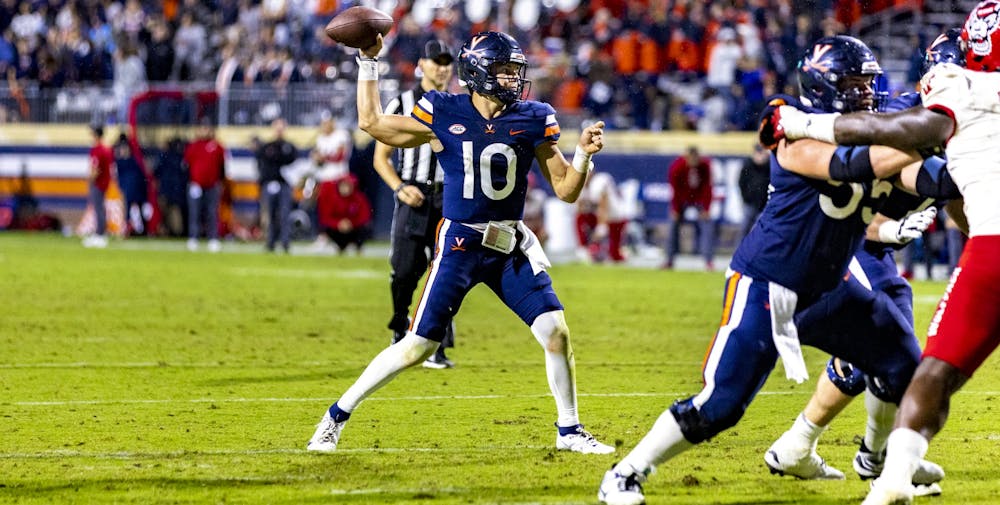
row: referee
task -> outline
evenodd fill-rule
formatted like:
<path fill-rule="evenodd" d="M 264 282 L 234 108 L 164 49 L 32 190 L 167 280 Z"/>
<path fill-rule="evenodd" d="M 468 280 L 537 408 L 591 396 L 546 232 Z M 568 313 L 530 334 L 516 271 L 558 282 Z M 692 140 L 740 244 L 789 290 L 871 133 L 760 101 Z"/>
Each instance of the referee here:
<path fill-rule="evenodd" d="M 393 344 L 403 338 L 409 326 L 408 314 L 414 292 L 433 254 L 436 228 L 442 217 L 443 189 L 443 173 L 429 143 L 400 150 L 398 167 L 393 166 L 391 147 L 376 141 L 374 157 L 374 168 L 397 197 L 391 233 L 391 290 L 393 314 L 388 326 L 393 332 Z M 420 85 L 403 93 L 388 104 L 385 110 L 387 114 L 409 114 L 425 92 L 432 90 L 445 91 L 452 76 L 453 54 L 443 41 L 431 40 L 424 46 L 424 55 L 417 64 L 421 74 Z M 454 346 L 453 323 L 435 354 L 422 363 L 427 368 L 449 368 L 454 365 L 445 355 L 444 348 Z"/>

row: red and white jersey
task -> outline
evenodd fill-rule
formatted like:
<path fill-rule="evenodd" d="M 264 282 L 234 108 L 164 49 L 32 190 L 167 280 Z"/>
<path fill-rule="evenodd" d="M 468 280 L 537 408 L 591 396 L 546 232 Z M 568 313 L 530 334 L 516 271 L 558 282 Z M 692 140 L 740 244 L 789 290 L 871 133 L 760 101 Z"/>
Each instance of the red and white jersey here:
<path fill-rule="evenodd" d="M 965 198 L 965 209 L 969 223 L 970 238 L 979 235 L 1000 235 L 1000 206 L 997 199 L 1000 195 L 1000 82 L 1000 73 L 989 73 L 968 70 L 953 64 L 940 64 L 933 67 L 921 80 L 921 96 L 924 106 L 929 109 L 945 113 L 954 120 L 954 130 L 946 146 L 949 172 Z"/>
<path fill-rule="evenodd" d="M 613 176 L 606 172 L 596 171 L 592 173 L 585 189 L 586 197 L 596 206 L 601 200 L 604 195 L 607 195 L 608 201 L 608 220 L 611 222 L 627 221 L 629 217 L 626 212 L 627 210 L 627 204 L 618 188 Z"/>
<path fill-rule="evenodd" d="M 316 177 L 320 182 L 333 181 L 349 174 L 349 162 L 353 147 L 353 143 L 349 132 L 341 127 L 328 134 L 317 136 L 316 149 L 324 160 L 317 169 Z"/>

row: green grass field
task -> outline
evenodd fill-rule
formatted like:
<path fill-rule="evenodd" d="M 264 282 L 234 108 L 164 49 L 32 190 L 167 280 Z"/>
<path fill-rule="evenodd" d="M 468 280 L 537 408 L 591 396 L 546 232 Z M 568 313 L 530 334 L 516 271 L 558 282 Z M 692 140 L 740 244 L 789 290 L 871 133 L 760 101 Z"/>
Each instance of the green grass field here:
<path fill-rule="evenodd" d="M 388 263 L 386 258 L 275 256 L 254 253 L 190 254 L 178 243 L 145 241 L 115 242 L 107 250 L 84 250 L 77 240 L 51 236 L 0 234 L 0 388 L 0 503 L 450 503 L 596 503 L 596 487 L 605 469 L 629 450 L 671 402 L 700 390 L 700 363 L 719 319 L 723 274 L 566 265 L 551 270 L 571 328 L 576 356 L 582 422 L 602 439 L 620 445 L 616 455 L 586 456 L 554 451 L 554 406 L 546 384 L 542 352 L 526 328 L 482 286 L 473 291 L 458 316 L 458 346 L 450 354 L 458 367 L 443 371 L 418 368 L 407 371 L 361 406 L 346 428 L 337 454 L 311 454 L 303 449 L 324 409 L 354 380 L 372 356 L 388 343 Z M 762 462 L 763 451 L 790 423 L 810 395 L 814 382 L 798 386 L 786 380 L 780 366 L 737 427 L 663 465 L 646 486 L 650 504 L 857 504 L 868 489 L 850 470 L 854 435 L 864 432 L 863 405 L 856 401 L 821 440 L 820 453 L 850 476 L 842 482 L 805 482 L 771 476 Z M 950 423 L 932 446 L 928 457 L 946 466 L 943 497 L 918 499 L 918 504 L 1000 504 L 1000 479 L 996 478 L 1000 433 L 992 407 L 997 400 L 998 362 L 993 358 L 955 399 Z M 914 283 L 918 333 L 924 330 L 943 283 Z M 807 348 L 813 382 L 826 356 Z"/>

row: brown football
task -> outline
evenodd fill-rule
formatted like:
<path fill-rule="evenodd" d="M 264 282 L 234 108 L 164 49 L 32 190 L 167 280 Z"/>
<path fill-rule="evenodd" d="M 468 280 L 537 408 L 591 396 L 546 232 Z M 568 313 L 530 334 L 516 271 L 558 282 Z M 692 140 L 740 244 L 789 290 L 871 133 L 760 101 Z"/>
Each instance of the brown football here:
<path fill-rule="evenodd" d="M 391 16 L 377 9 L 361 6 L 355 6 L 345 10 L 329 21 L 325 28 L 325 32 L 332 40 L 353 48 L 364 48 L 372 46 L 376 41 L 377 34 L 380 33 L 384 36 L 390 31 L 393 25 L 393 20 Z"/>

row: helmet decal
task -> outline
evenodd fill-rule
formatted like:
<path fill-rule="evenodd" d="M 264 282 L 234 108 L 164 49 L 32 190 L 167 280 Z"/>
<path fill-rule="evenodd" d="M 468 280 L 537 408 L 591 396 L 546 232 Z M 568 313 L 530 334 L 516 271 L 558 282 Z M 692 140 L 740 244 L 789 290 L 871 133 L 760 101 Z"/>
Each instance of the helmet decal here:
<path fill-rule="evenodd" d="M 472 92 L 495 98 L 508 105 L 522 99 L 531 83 L 524 78 L 527 65 L 527 59 L 516 40 L 506 34 L 498 32 L 483 32 L 471 37 L 461 49 L 458 60 L 458 75 L 460 84 Z M 511 64 L 516 65 L 516 75 L 505 76 L 502 84 L 497 76 L 498 68 Z"/>
<path fill-rule="evenodd" d="M 882 75 L 882 70 L 872 51 L 859 40 L 849 36 L 840 35 L 818 39 L 801 59 L 797 69 L 801 98 L 806 105 L 828 112 L 850 112 L 860 110 L 876 110 L 888 94 L 876 91 L 876 77 Z M 848 77 L 868 77 L 864 80 L 849 80 Z"/>

